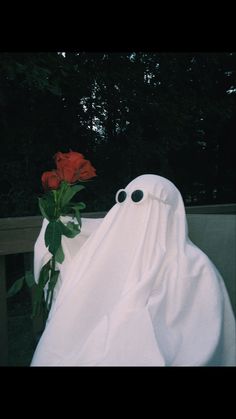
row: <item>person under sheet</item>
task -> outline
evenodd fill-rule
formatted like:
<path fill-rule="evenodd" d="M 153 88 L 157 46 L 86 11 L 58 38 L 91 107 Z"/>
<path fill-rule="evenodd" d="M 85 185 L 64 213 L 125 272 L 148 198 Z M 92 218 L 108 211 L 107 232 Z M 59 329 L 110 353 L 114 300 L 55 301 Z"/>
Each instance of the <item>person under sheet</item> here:
<path fill-rule="evenodd" d="M 230 366 L 236 365 L 235 332 L 235 319 L 223 279 L 217 269 L 207 256 L 189 240 L 184 204 L 180 193 L 173 183 L 166 179 L 156 175 L 146 174 L 136 178 L 116 194 L 116 203 L 103 219 L 91 220 L 82 219 L 82 229 L 80 235 L 73 239 L 64 238 L 62 243 L 66 258 L 61 266 L 60 281 L 46 325 L 31 362 L 32 366 Z M 47 221 L 45 220 L 42 230 L 35 246 L 35 273 L 37 278 L 41 266 L 51 257 L 42 241 Z"/>

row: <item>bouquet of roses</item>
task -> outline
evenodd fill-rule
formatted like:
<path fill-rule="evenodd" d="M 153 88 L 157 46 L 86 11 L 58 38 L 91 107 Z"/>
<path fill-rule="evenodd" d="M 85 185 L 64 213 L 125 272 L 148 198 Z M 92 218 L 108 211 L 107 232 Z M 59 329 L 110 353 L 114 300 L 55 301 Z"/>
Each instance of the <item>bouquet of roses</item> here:
<path fill-rule="evenodd" d="M 85 208 L 84 202 L 75 202 L 72 200 L 76 193 L 82 190 L 84 187 L 81 183 L 90 179 L 96 176 L 96 171 L 89 161 L 85 159 L 83 155 L 77 152 L 71 151 L 67 153 L 57 152 L 55 156 L 56 169 L 42 173 L 42 184 L 45 192 L 43 196 L 39 198 L 39 207 L 42 214 L 48 221 L 44 237 L 46 246 L 51 254 L 51 258 L 41 269 L 34 297 L 33 310 L 33 317 L 39 313 L 43 303 L 45 303 L 47 314 L 50 310 L 52 302 L 54 289 L 58 279 L 59 273 L 57 266 L 63 262 L 64 256 L 61 240 L 63 235 L 69 238 L 73 238 L 80 233 L 81 225 L 80 210 Z M 70 220 L 65 224 L 60 217 L 67 215 L 71 216 Z M 45 302 L 44 299 L 44 292 L 45 294 Z"/>
<path fill-rule="evenodd" d="M 73 238 L 80 233 L 81 227 L 81 222 L 80 211 L 85 208 L 84 202 L 75 202 L 72 200 L 77 192 L 81 191 L 84 187 L 82 183 L 96 176 L 96 171 L 89 161 L 85 159 L 83 155 L 77 152 L 71 151 L 67 153 L 57 152 L 54 157 L 56 165 L 56 169 L 42 173 L 42 183 L 44 190 L 44 194 L 39 199 L 39 207 L 42 214 L 48 221 L 44 236 L 45 244 L 51 254 L 51 258 L 41 269 L 37 284 L 31 271 L 26 271 L 24 276 L 16 280 L 8 291 L 7 296 L 11 297 L 21 290 L 25 282 L 29 288 L 34 287 L 35 291 L 33 295 L 33 305 L 32 318 L 40 313 L 42 308 L 46 308 L 44 314 L 48 315 L 52 303 L 54 290 L 59 276 L 58 263 L 61 264 L 64 260 L 64 254 L 61 242 L 63 235 L 69 238 Z M 68 223 L 63 220 L 63 216 L 70 216 Z"/>

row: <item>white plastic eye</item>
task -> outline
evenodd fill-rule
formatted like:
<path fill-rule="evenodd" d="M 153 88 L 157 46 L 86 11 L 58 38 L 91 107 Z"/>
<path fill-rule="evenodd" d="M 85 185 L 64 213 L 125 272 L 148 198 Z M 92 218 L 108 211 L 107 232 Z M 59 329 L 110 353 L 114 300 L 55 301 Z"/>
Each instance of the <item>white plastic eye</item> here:
<path fill-rule="evenodd" d="M 123 189 L 121 189 L 117 191 L 115 199 L 117 203 L 122 203 L 126 200 L 127 194 L 125 190 Z"/>

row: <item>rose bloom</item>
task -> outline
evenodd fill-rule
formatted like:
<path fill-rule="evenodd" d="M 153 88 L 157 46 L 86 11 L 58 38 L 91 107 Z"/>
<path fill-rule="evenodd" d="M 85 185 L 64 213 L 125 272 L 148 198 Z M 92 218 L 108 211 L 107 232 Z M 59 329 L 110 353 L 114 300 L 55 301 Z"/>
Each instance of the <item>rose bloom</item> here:
<path fill-rule="evenodd" d="M 54 171 L 47 171 L 43 173 L 41 178 L 42 180 L 43 187 L 45 190 L 50 189 L 58 189 L 60 185 L 61 181 L 61 179 L 57 171 L 52 170 Z"/>
<path fill-rule="evenodd" d="M 84 156 L 80 153 L 71 151 L 67 153 L 62 153 L 60 152 L 56 153 L 55 158 L 56 165 L 57 167 L 57 171 L 61 179 L 66 181 L 69 183 L 74 183 L 80 180 L 87 180 L 91 178 L 96 176 L 96 172 L 95 168 L 91 165 L 90 161 L 84 159 Z"/>
<path fill-rule="evenodd" d="M 57 152 L 54 158 L 55 158 L 56 165 L 58 169 L 62 168 L 66 166 L 68 167 L 69 166 L 75 168 L 81 167 L 80 166 L 82 161 L 83 163 L 84 159 L 84 156 L 80 153 L 71 151 L 67 153 L 65 153 Z"/>
<path fill-rule="evenodd" d="M 84 162 L 80 169 L 79 179 L 82 180 L 87 180 L 91 178 L 96 176 L 96 172 L 95 168 L 91 165 L 90 161 L 86 160 L 84 160 Z"/>

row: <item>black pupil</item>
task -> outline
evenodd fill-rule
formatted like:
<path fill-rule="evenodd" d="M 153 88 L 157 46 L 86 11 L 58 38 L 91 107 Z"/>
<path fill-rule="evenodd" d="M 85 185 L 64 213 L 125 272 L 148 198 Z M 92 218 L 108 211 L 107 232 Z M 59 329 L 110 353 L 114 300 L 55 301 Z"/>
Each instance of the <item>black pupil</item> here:
<path fill-rule="evenodd" d="M 125 201 L 127 195 L 125 191 L 120 191 L 117 198 L 119 200 L 117 201 L 121 203 Z"/>
<path fill-rule="evenodd" d="M 143 196 L 144 196 L 143 191 L 139 190 L 135 190 L 132 194 L 131 197 L 134 202 L 138 202 L 142 200 Z"/>

